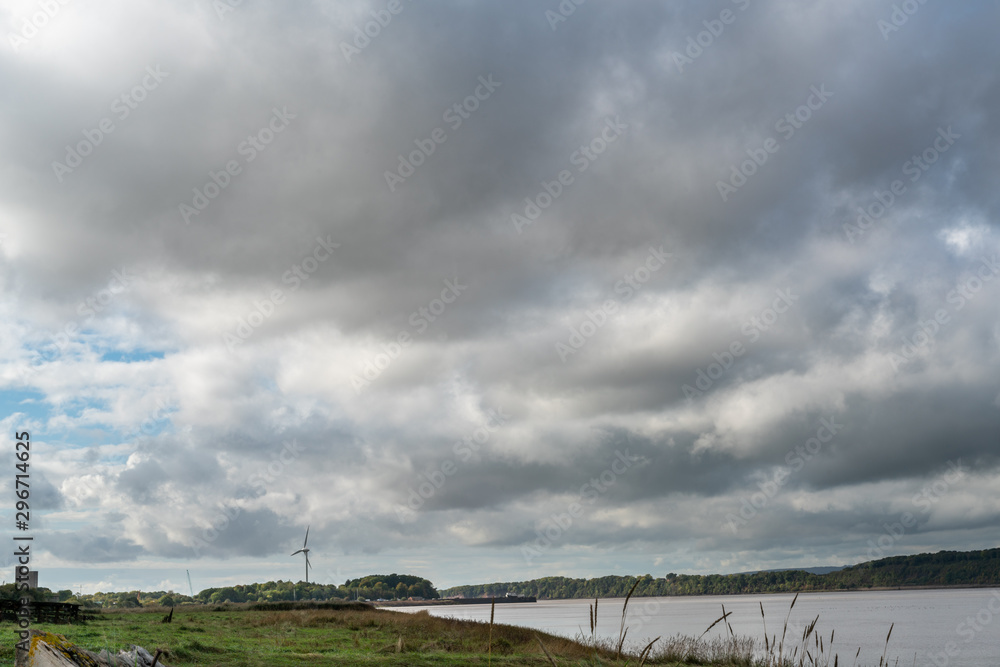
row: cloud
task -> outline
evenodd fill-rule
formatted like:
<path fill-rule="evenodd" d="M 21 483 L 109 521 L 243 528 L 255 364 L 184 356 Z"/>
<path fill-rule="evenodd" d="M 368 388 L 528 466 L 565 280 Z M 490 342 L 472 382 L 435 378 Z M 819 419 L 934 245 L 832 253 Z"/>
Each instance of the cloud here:
<path fill-rule="evenodd" d="M 410 4 L 360 46 L 355 41 L 379 3 L 245 4 L 218 16 L 209 5 L 110 2 L 100 16 L 71 4 L 5 58 L 0 75 L 18 103 L 0 103 L 2 172 L 0 219 L 0 376 L 11 414 L 6 431 L 31 429 L 37 500 L 61 535 L 51 554 L 78 564 L 280 557 L 310 524 L 317 554 L 399 564 L 402 552 L 432 563 L 454 550 L 465 564 L 425 570 L 440 585 L 479 580 L 499 568 L 515 578 L 552 570 L 601 575 L 616 544 L 630 544 L 629 567 L 700 571 L 856 562 L 893 514 L 956 459 L 970 474 L 893 546 L 898 552 L 996 545 L 996 509 L 970 494 L 996 479 L 998 332 L 995 315 L 998 242 L 995 193 L 997 77 L 980 66 L 996 60 L 994 5 L 974 2 L 963 13 L 928 5 L 885 40 L 878 26 L 886 9 L 865 3 L 724 2 L 606 8 L 587 4 L 554 26 L 535 2 Z M 518 550 L 626 448 L 644 461 L 598 499 L 536 564 L 525 565 Z M 810 441 L 825 418 L 844 426 L 735 534 L 726 519 Z M 497 409 L 511 416 L 466 459 L 460 450 Z M 686 49 L 724 9 L 735 17 L 693 57 Z M 35 5 L 18 2 L 1 20 L 19 36 Z M 662 248 L 670 260 L 651 271 L 649 252 Z M 560 356 L 576 331 L 585 343 Z M 414 493 L 424 501 L 399 517 Z"/>

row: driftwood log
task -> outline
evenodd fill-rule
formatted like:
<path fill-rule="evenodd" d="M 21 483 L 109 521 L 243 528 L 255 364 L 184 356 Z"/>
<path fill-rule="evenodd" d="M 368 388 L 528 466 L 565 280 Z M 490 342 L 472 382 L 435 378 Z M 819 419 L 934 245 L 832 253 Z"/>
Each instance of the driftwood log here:
<path fill-rule="evenodd" d="M 132 646 L 116 655 L 110 655 L 106 649 L 97 654 L 76 646 L 60 635 L 32 629 L 28 651 L 18 649 L 16 659 L 16 667 L 170 667 L 159 660 L 162 650 L 157 650 L 155 656 L 139 646 Z"/>

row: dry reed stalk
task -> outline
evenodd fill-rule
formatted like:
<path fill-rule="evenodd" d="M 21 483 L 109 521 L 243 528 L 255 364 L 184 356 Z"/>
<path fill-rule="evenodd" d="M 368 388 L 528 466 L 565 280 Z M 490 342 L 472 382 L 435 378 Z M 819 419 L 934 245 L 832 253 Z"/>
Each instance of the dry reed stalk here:
<path fill-rule="evenodd" d="M 782 664 L 784 642 L 787 631 L 788 621 L 790 617 L 790 614 L 797 600 L 799 594 L 796 593 L 787 613 L 781 641 L 779 645 L 778 664 Z M 792 659 L 794 662 L 794 654 Z"/>
<path fill-rule="evenodd" d="M 491 665 L 492 651 L 492 635 L 494 622 L 495 604 L 495 597 L 491 597 L 491 609 L 489 630 L 488 649 L 488 665 Z"/>
<path fill-rule="evenodd" d="M 651 652 L 653 646 L 658 640 L 659 642 L 660 636 L 648 643 L 639 656 L 640 661 L 639 663 L 639 667 L 643 667 Z"/>
<path fill-rule="evenodd" d="M 888 632 L 887 636 L 884 650 L 883 655 L 880 659 L 879 667 L 883 667 L 883 664 L 888 665 L 888 664 L 885 660 L 886 655 L 889 641 L 892 631 L 894 627 L 894 623 L 892 623 Z"/>
<path fill-rule="evenodd" d="M 535 637 L 539 644 L 542 650 L 550 662 L 554 667 L 559 667 L 553 657 L 545 646 L 537 633 L 536 632 Z"/>
<path fill-rule="evenodd" d="M 626 596 L 623 608 L 620 629 L 619 641 L 617 646 L 616 661 L 620 659 L 621 654 L 626 635 L 628 630 L 625 626 L 626 614 L 629 601 L 640 580 L 637 579 Z"/>

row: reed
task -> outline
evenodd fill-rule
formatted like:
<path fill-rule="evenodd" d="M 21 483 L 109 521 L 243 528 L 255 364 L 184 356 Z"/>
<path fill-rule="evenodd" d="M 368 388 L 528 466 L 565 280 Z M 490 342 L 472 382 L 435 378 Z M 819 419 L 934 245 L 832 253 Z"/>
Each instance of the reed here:
<path fill-rule="evenodd" d="M 660 637 L 657 637 L 648 644 L 646 646 L 639 654 L 639 667 L 643 667 L 646 661 L 649 657 L 651 653 L 653 645 L 660 640 Z"/>
<path fill-rule="evenodd" d="M 638 578 L 629 591 L 624 602 L 620 627 L 619 639 L 616 652 L 616 661 L 620 659 L 628 629 L 625 625 L 628 605 L 629 601 L 635 590 L 639 582 Z"/>
<path fill-rule="evenodd" d="M 879 667 L 883 667 L 884 663 L 886 665 L 889 663 L 885 662 L 889 641 L 894 627 L 894 622 L 890 627 L 886 639 L 885 647 L 883 653 L 882 657 L 880 658 Z M 897 662 L 898 664 L 898 657 Z"/>
<path fill-rule="evenodd" d="M 539 635 L 536 632 L 535 637 L 543 652 L 549 661 L 554 667 L 558 667 L 557 663 L 547 648 L 542 641 Z"/>
<path fill-rule="evenodd" d="M 491 600 L 491 604 L 489 628 L 488 643 L 488 665 L 492 665 L 492 638 L 494 622 L 495 608 L 495 596 Z"/>
<path fill-rule="evenodd" d="M 596 633 L 598 617 L 597 612 L 599 599 L 589 606 L 590 637 L 589 643 L 593 652 L 591 664 L 608 664 L 609 654 L 615 656 L 610 664 L 637 665 L 678 663 L 711 667 L 821 667 L 839 667 L 839 655 L 834 650 L 835 630 L 831 630 L 828 639 L 822 636 L 818 630 L 820 615 L 815 617 L 798 633 L 789 622 L 798 598 L 798 593 L 794 596 L 787 611 L 780 638 L 776 635 L 769 635 L 763 605 L 759 603 L 764 637 L 761 642 L 746 636 L 736 635 L 730 621 L 733 611 L 727 611 L 723 603 L 721 616 L 713 621 L 698 638 L 679 635 L 665 639 L 658 637 L 644 646 L 638 653 L 625 646 L 629 630 L 627 623 L 628 606 L 635 589 L 634 585 L 625 598 L 617 641 L 598 638 Z M 894 627 L 894 622 L 889 629 L 878 667 L 898 666 L 899 658 L 894 663 L 887 657 L 889 643 Z M 723 636 L 705 637 L 720 623 L 723 627 Z M 861 650 L 858 646 L 852 667 L 857 667 Z"/>
<path fill-rule="evenodd" d="M 597 620 L 598 604 L 599 600 L 595 597 L 594 604 L 590 606 L 590 619 L 591 641 L 591 646 L 596 650 L 597 646 L 596 633 Z"/>

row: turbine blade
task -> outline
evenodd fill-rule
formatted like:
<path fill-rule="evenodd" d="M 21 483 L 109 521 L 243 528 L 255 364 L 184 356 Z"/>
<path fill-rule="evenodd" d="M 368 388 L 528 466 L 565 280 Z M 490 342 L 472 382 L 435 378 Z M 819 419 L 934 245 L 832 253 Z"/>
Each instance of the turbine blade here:
<path fill-rule="evenodd" d="M 299 553 L 303 553 L 303 550 L 301 549 L 296 551 L 289 555 L 295 556 L 293 555 L 295 555 Z"/>
<path fill-rule="evenodd" d="M 309 530 L 309 526 L 307 526 L 307 531 L 306 531 L 304 543 L 303 547 L 304 549 L 307 545 Z"/>

